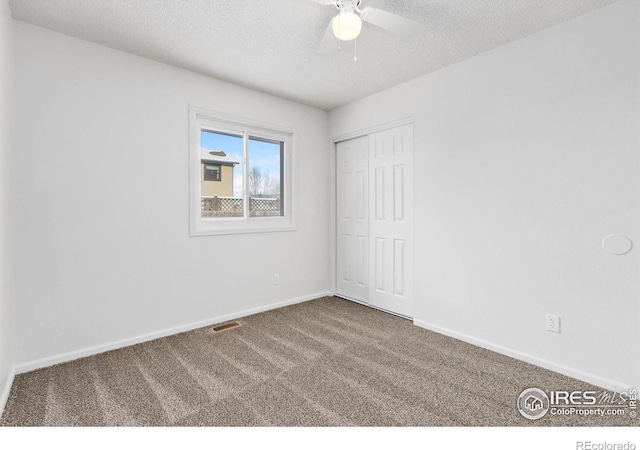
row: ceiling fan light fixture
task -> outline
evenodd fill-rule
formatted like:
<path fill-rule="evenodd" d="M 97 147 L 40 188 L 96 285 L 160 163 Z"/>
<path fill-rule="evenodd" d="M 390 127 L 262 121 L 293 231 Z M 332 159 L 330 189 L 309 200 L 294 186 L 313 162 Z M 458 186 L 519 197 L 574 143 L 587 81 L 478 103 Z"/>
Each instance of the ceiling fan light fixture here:
<path fill-rule="evenodd" d="M 332 20 L 332 27 L 335 37 L 343 41 L 348 41 L 357 38 L 360 33 L 362 26 L 362 20 L 357 14 L 351 11 L 342 11 Z"/>

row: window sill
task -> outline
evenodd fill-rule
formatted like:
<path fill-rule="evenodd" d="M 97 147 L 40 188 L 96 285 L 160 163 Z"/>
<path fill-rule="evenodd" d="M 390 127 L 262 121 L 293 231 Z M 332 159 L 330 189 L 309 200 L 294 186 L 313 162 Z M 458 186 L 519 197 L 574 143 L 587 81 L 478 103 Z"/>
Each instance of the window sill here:
<path fill-rule="evenodd" d="M 284 219 L 266 219 L 260 220 L 258 224 L 253 220 L 248 221 L 242 220 L 225 220 L 215 219 L 207 221 L 206 219 L 198 222 L 196 226 L 192 226 L 189 235 L 193 237 L 200 236 L 244 234 L 298 231 L 298 228 L 288 220 Z"/>

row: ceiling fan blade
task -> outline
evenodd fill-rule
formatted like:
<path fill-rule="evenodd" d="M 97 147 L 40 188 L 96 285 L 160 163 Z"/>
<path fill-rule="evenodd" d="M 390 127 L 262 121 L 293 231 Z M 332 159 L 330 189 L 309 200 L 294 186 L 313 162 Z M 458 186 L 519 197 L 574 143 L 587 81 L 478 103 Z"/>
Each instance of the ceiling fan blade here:
<path fill-rule="evenodd" d="M 331 5 L 335 6 L 336 4 L 336 0 L 292 0 L 301 3 L 310 4 L 314 5 L 325 6 Z"/>
<path fill-rule="evenodd" d="M 361 15 L 362 20 L 390 32 L 395 35 L 405 37 L 412 35 L 418 32 L 422 25 L 418 22 L 393 14 L 383 10 L 367 7 L 362 10 Z"/>
<path fill-rule="evenodd" d="M 330 56 L 336 53 L 340 42 L 335 36 L 333 32 L 332 25 L 333 18 L 329 23 L 322 40 L 318 48 L 317 53 L 321 55 Z"/>

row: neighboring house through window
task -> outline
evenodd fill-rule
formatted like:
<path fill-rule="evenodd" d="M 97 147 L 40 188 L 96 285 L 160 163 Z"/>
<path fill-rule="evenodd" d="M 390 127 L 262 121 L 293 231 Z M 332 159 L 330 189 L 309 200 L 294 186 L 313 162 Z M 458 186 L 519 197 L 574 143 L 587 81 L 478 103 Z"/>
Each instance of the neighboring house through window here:
<path fill-rule="evenodd" d="M 201 155 L 202 195 L 207 196 L 221 195 L 222 196 L 233 196 L 234 167 L 240 163 L 227 155 L 224 151 L 202 148 Z"/>

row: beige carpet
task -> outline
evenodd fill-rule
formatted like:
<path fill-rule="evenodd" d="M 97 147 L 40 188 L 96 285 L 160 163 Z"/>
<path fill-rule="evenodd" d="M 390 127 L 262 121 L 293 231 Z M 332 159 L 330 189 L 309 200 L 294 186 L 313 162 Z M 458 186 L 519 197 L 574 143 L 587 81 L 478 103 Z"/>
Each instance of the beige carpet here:
<path fill-rule="evenodd" d="M 505 425 L 526 426 L 606 426 L 639 424 L 626 417 L 616 418 L 546 416 L 535 422 L 522 418 L 516 408 L 517 397 L 524 388 L 537 387 L 547 390 L 599 389 L 569 378 L 414 326 L 411 322 L 337 298 L 324 298 L 240 319 L 243 326 L 215 334 L 205 328 L 35 371 L 17 376 L 0 424 L 4 426 L 501 426 Z"/>

